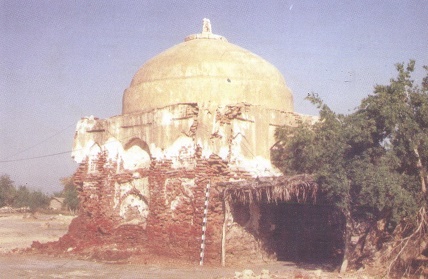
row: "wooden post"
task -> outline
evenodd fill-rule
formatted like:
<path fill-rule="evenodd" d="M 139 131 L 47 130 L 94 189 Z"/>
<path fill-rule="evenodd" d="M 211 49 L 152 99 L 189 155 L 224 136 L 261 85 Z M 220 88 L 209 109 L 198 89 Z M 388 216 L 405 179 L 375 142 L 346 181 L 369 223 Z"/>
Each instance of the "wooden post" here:
<path fill-rule="evenodd" d="M 345 243 L 344 252 L 344 256 L 343 261 L 341 265 L 340 272 L 340 274 L 344 274 L 346 272 L 351 255 L 350 246 L 351 239 L 351 235 L 353 230 L 352 222 L 352 218 L 349 209 L 345 208 L 347 209 L 342 209 L 342 213 L 344 214 L 346 223 L 344 235 L 344 245 Z"/>
<path fill-rule="evenodd" d="M 230 211 L 228 202 L 224 199 L 223 201 L 224 219 L 222 231 L 222 235 L 221 252 L 221 263 L 223 267 L 225 267 L 226 261 L 226 239 L 227 223 L 229 216 L 229 211 Z"/>

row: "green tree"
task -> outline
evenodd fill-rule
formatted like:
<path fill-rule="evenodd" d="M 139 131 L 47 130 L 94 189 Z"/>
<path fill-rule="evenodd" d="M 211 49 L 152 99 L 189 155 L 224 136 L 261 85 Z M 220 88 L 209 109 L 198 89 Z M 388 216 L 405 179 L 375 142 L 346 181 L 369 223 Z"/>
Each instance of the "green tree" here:
<path fill-rule="evenodd" d="M 29 206 L 31 211 L 34 212 L 38 209 L 45 208 L 46 208 L 49 206 L 50 198 L 49 196 L 45 194 L 38 190 L 36 191 L 32 191 L 30 194 L 28 202 L 28 206 Z"/>
<path fill-rule="evenodd" d="M 16 191 L 14 183 L 11 179 L 9 175 L 3 174 L 5 175 L 0 176 L 0 207 L 7 206 L 11 206 L 15 197 L 16 193 Z"/>
<path fill-rule="evenodd" d="M 352 214 L 356 211 L 363 212 L 375 220 L 385 219 L 391 228 L 401 219 L 414 220 L 419 208 L 426 206 L 426 194 L 428 155 L 428 76 L 423 79 L 421 86 L 415 86 L 410 74 L 414 71 L 415 61 L 410 61 L 405 67 L 404 63 L 395 65 L 398 72 L 397 78 L 391 80 L 389 85 L 376 85 L 373 94 L 362 100 L 361 105 L 352 113 L 348 115 L 336 114 L 314 93 L 307 98 L 320 109 L 320 120 L 312 126 L 303 124 L 296 128 L 284 128 L 277 130 L 276 135 L 279 142 L 272 156 L 274 162 L 285 174 L 296 173 L 309 173 L 314 175 L 320 187 L 322 201 L 336 206 L 341 209 L 347 220 L 346 240 L 348 244 L 352 225 Z M 345 260 L 349 257 L 345 247 Z"/>
<path fill-rule="evenodd" d="M 78 193 L 76 188 L 73 182 L 73 176 L 72 176 L 61 178 L 60 181 L 64 188 L 63 189 L 60 195 L 60 196 L 64 198 L 64 204 L 67 208 L 69 210 L 74 212 L 75 211 L 79 208 L 79 202 Z"/>
<path fill-rule="evenodd" d="M 47 195 L 38 190 L 33 191 L 29 189 L 25 186 L 19 186 L 17 190 L 16 191 L 16 195 L 13 204 L 14 207 L 29 207 L 31 212 L 35 212 L 39 209 L 46 208 L 48 207 L 50 201 L 50 197 Z"/>
<path fill-rule="evenodd" d="M 413 177 L 417 176 L 419 179 L 419 188 L 422 193 L 426 193 L 427 187 L 428 141 L 428 90 L 427 86 L 428 76 L 424 78 L 421 87 L 415 86 L 411 76 L 415 66 L 415 61 L 410 61 L 405 68 L 404 63 L 395 65 L 399 74 L 396 79 L 391 79 L 391 83 L 385 86 L 381 85 L 377 85 L 373 94 L 362 101 L 359 112 L 366 119 L 373 119 L 377 133 L 374 139 L 381 143 L 385 143 L 386 147 L 391 149 L 393 154 L 398 158 L 397 163 L 396 170 Z"/>
<path fill-rule="evenodd" d="M 16 196 L 13 205 L 15 207 L 25 207 L 29 206 L 29 202 L 31 194 L 29 189 L 25 186 L 19 186 L 16 192 Z"/>
<path fill-rule="evenodd" d="M 32 191 L 25 186 L 19 186 L 17 189 L 14 183 L 10 178 L 9 175 L 2 175 L 0 178 L 0 206 L 27 207 L 29 207 L 31 211 L 35 212 L 38 208 L 46 208 L 49 204 L 50 198 L 45 194 L 40 191 Z"/>

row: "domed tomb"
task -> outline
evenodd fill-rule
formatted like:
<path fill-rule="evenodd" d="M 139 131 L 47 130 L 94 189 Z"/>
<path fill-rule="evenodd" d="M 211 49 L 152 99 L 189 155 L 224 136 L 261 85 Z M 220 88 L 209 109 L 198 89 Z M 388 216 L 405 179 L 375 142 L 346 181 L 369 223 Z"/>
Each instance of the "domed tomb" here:
<path fill-rule="evenodd" d="M 168 49 L 146 62 L 138 71 L 133 78 L 129 88 L 125 90 L 123 98 L 123 114 L 142 112 L 174 104 L 185 103 L 196 103 L 210 105 L 222 106 L 239 103 L 245 103 L 262 106 L 266 108 L 294 112 L 292 94 L 279 70 L 262 58 L 240 47 L 230 43 L 223 37 L 212 33 L 209 23 L 204 25 L 202 33 L 188 36 L 185 41 Z"/>
<path fill-rule="evenodd" d="M 113 244 L 123 251 L 142 251 L 197 261 L 201 261 L 201 246 L 208 261 L 220 261 L 220 255 L 227 256 L 227 260 L 265 259 L 266 253 L 283 256 L 288 248 L 270 249 L 277 244 L 289 241 L 289 232 L 283 229 L 288 221 L 274 223 L 275 217 L 291 211 L 278 204 L 278 199 L 269 198 L 275 205 L 261 205 L 268 192 L 256 192 L 261 201 L 254 200 L 250 205 L 230 207 L 226 189 L 242 189 L 241 195 L 246 199 L 254 195 L 246 190 L 260 184 L 263 188 L 272 182 L 273 192 L 284 181 L 279 171 L 271 164 L 270 153 L 276 145 L 275 130 L 280 126 L 295 127 L 301 123 L 312 123 L 317 119 L 294 113 L 292 95 L 279 71 L 257 55 L 230 43 L 223 37 L 213 34 L 208 20 L 204 20 L 203 33 L 188 36 L 183 43 L 177 45 L 148 61 L 135 75 L 123 98 L 123 114 L 102 119 L 92 116 L 83 118 L 77 123 L 72 155 L 79 166 L 73 177 L 79 192 L 80 207 L 78 219 L 72 225 L 67 236 L 61 240 L 61 246 L 70 247 L 70 243 L 82 247 L 103 245 L 107 250 Z M 265 236 L 273 238 L 266 247 L 260 239 Z"/>

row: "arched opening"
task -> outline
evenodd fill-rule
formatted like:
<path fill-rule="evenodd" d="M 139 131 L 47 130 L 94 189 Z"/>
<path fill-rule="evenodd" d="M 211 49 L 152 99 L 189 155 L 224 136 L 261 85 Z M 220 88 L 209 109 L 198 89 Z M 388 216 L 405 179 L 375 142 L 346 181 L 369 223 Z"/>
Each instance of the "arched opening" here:
<path fill-rule="evenodd" d="M 143 150 L 150 156 L 151 156 L 150 149 L 147 143 L 144 141 L 138 138 L 133 138 L 125 144 L 124 149 L 127 150 L 131 148 L 132 147 L 137 146 L 141 148 Z"/>
<path fill-rule="evenodd" d="M 97 172 L 97 165 L 98 157 L 101 151 L 101 150 L 100 146 L 96 143 L 94 143 L 89 150 L 88 161 L 88 173 L 93 173 Z"/>

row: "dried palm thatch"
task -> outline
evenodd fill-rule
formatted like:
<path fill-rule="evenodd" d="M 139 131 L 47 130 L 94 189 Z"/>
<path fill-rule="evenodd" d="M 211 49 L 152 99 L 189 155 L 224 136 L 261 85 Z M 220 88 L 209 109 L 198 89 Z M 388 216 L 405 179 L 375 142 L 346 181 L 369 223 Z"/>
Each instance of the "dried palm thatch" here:
<path fill-rule="evenodd" d="M 302 203 L 310 202 L 315 203 L 318 190 L 318 186 L 312 176 L 305 174 L 288 177 L 283 176 L 277 177 L 261 178 L 257 178 L 253 180 L 249 180 L 233 182 L 227 182 L 219 183 L 219 185 L 225 187 L 224 194 L 224 199 L 228 202 L 237 202 L 246 204 L 256 202 L 279 203 L 277 202 L 292 201 Z"/>

